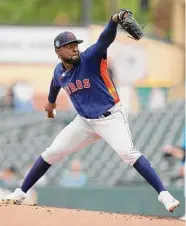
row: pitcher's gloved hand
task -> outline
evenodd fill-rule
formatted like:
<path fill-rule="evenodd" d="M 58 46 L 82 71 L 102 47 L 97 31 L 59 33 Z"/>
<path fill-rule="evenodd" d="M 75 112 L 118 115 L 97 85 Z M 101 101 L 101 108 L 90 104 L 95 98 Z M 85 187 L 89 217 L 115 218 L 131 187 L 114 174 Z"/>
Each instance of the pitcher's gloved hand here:
<path fill-rule="evenodd" d="M 130 10 L 124 9 L 120 9 L 118 13 L 117 14 L 117 20 L 119 24 L 120 24 L 122 29 L 132 36 L 132 38 L 136 40 L 140 40 L 142 38 L 143 34 L 142 28 L 141 27 L 135 19 L 134 20 L 133 14 Z"/>

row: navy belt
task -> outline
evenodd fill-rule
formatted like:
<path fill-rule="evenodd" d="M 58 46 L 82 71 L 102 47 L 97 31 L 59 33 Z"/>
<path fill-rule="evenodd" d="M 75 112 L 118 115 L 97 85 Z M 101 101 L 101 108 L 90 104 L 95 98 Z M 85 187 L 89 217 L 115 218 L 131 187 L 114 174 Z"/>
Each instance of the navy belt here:
<path fill-rule="evenodd" d="M 111 112 L 109 111 L 104 112 L 103 114 L 98 117 L 99 118 L 104 118 L 109 116 L 110 114 L 111 116 Z"/>

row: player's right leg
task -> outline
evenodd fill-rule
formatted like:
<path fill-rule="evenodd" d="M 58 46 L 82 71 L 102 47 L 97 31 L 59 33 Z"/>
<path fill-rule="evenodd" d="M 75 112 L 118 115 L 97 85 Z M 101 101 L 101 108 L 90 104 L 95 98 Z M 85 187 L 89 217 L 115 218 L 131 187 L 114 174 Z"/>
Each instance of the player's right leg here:
<path fill-rule="evenodd" d="M 1 203 L 21 204 L 26 197 L 26 193 L 47 171 L 51 166 L 51 165 L 60 160 L 64 157 L 72 153 L 77 151 L 98 139 L 94 134 L 94 133 L 86 123 L 86 122 L 81 119 L 78 115 L 74 120 L 59 133 L 51 145 L 51 146 L 46 149 L 36 161 L 28 174 L 24 180 L 21 188 L 17 188 L 14 192 L 6 197 L 1 199 Z"/>

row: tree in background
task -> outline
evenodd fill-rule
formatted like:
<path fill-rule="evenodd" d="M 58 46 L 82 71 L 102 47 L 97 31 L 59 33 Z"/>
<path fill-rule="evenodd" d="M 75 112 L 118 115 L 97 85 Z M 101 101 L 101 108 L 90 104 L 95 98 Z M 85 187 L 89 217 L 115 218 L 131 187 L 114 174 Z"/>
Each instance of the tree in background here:
<path fill-rule="evenodd" d="M 49 0 L 0 0 L 0 24 L 26 24 L 43 25 L 47 24 L 49 25 L 53 24 L 62 25 L 67 25 L 71 24 L 74 25 L 78 25 L 82 24 L 83 12 L 83 4 L 85 4 L 85 0 Z M 92 23 L 97 23 L 101 24 L 106 22 L 110 16 L 120 8 L 127 8 L 132 10 L 134 14 L 137 19 L 142 18 L 145 16 L 144 8 L 146 3 L 143 1 L 151 1 L 149 0 L 101 0 L 86 0 L 91 2 L 90 6 L 91 14 L 90 16 Z M 143 12 L 142 14 L 140 8 L 143 4 Z"/>

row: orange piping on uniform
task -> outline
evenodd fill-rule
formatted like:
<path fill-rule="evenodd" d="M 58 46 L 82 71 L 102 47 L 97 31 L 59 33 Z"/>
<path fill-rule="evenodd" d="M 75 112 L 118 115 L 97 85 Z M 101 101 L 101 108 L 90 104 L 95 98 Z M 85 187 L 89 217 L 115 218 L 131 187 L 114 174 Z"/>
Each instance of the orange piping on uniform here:
<path fill-rule="evenodd" d="M 107 70 L 107 61 L 102 59 L 101 62 L 100 68 L 101 76 L 102 77 L 105 84 L 110 94 L 113 98 L 115 103 L 118 103 L 120 100 L 116 90 L 112 81 Z"/>

